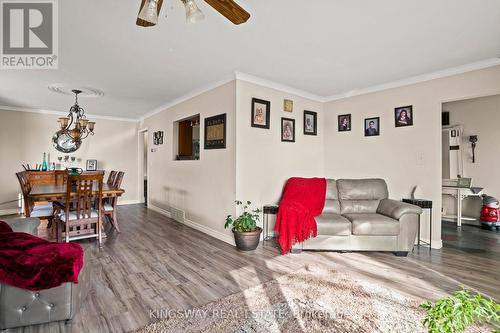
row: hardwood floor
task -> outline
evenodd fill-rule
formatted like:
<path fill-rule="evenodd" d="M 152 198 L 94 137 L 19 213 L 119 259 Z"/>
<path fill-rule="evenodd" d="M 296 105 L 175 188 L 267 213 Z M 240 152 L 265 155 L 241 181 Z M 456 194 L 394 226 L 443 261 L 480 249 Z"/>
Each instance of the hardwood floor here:
<path fill-rule="evenodd" d="M 457 289 L 462 284 L 500 300 L 500 268 L 498 264 L 500 252 L 500 233 L 484 231 L 465 225 L 459 233 L 453 225 L 445 225 L 443 231 L 445 247 L 441 250 L 418 249 L 407 258 L 400 258 L 388 253 L 352 253 L 304 252 L 299 255 L 280 256 L 272 241 L 262 245 L 253 253 L 240 253 L 232 246 L 167 218 L 140 205 L 120 206 L 118 212 L 122 234 L 110 232 L 103 248 L 99 250 L 93 243 L 85 243 L 92 248 L 91 264 L 93 268 L 94 289 L 71 324 L 57 323 L 33 326 L 7 332 L 126 332 L 136 330 L 155 320 L 154 316 L 150 319 L 150 310 L 186 309 L 205 304 L 225 296 L 238 292 L 309 265 L 327 265 L 339 270 L 348 270 L 368 279 L 423 299 L 432 299 Z"/>

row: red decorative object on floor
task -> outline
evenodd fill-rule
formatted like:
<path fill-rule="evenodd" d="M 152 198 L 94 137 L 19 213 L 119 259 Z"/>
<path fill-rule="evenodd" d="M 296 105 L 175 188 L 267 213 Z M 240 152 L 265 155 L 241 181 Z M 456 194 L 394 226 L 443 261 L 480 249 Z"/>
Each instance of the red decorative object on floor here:
<path fill-rule="evenodd" d="M 10 231 L 11 232 L 0 232 L 0 282 L 9 285 L 19 288 L 35 291 L 48 289 L 56 287 L 66 282 L 71 282 L 78 283 L 78 276 L 83 266 L 83 250 L 79 244 L 73 243 L 55 243 L 44 240 L 30 234 Z M 6 231 L 5 225 L 10 228 L 6 223 L 0 221 L 0 229 Z"/>
<path fill-rule="evenodd" d="M 282 254 L 286 254 L 291 251 L 293 244 L 304 241 L 317 235 L 317 227 L 315 217 L 321 214 L 325 204 L 326 188 L 326 179 L 322 178 L 303 178 L 293 177 L 288 180 L 284 189 L 284 193 L 279 206 L 278 214 L 276 220 L 275 230 L 279 233 L 278 239 L 281 249 Z"/>

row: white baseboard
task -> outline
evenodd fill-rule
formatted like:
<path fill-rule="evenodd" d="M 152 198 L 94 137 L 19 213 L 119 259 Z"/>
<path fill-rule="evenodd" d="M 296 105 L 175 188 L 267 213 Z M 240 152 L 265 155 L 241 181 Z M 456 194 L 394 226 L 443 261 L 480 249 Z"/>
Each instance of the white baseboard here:
<path fill-rule="evenodd" d="M 218 231 L 212 229 L 193 221 L 186 219 L 185 218 L 184 223 L 184 224 L 211 236 L 227 243 L 231 245 L 235 246 L 234 238 L 231 236 Z"/>
<path fill-rule="evenodd" d="M 148 205 L 148 207 L 147 208 L 157 212 L 167 217 L 171 218 L 171 216 L 170 212 L 166 210 L 153 205 Z"/>
<path fill-rule="evenodd" d="M 208 235 L 234 246 L 235 245 L 234 240 L 231 236 L 212 229 L 205 226 L 199 223 L 190 220 L 185 218 L 183 224 Z M 148 208 L 161 214 L 167 217 L 171 218 L 171 214 L 167 210 L 157 207 L 153 205 L 149 205 Z"/>
<path fill-rule="evenodd" d="M 117 205 L 119 206 L 124 205 L 139 204 L 141 203 L 140 200 L 118 200 L 118 201 Z"/>

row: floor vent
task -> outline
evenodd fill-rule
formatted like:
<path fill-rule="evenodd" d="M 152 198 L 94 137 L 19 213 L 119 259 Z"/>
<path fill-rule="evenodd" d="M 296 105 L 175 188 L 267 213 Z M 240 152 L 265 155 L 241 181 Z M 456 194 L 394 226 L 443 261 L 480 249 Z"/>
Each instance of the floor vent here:
<path fill-rule="evenodd" d="M 170 210 L 171 216 L 171 218 L 181 223 L 184 223 L 185 217 L 185 212 L 179 209 L 173 207 L 172 206 Z"/>

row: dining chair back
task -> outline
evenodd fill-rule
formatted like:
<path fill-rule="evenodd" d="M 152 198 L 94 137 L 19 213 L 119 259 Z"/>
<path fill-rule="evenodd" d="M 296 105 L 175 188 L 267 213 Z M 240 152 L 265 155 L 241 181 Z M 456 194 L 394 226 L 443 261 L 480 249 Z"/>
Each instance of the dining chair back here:
<path fill-rule="evenodd" d="M 29 194 L 31 190 L 31 187 L 27 177 L 26 172 L 22 171 L 24 172 L 20 172 L 16 173 L 20 186 L 22 195 L 23 195 L 24 208 L 24 212 L 27 217 L 29 217 L 31 212 L 32 207 L 32 203 L 30 199 L 29 198 Z"/>
<path fill-rule="evenodd" d="M 101 226 L 103 205 L 102 197 L 103 179 L 103 174 L 94 174 L 90 175 L 68 175 L 66 186 L 66 193 L 64 207 L 64 211 L 59 216 L 59 220 L 60 230 L 58 230 L 58 237 L 60 241 L 63 237 L 66 242 L 87 238 L 97 238 L 99 243 L 102 244 L 102 230 Z"/>
<path fill-rule="evenodd" d="M 113 170 L 111 171 L 110 172 L 107 180 L 107 184 L 112 185 L 110 184 L 114 184 L 117 173 L 117 172 Z"/>
<path fill-rule="evenodd" d="M 52 203 L 42 202 L 35 202 L 31 199 L 29 195 L 31 191 L 32 187 L 27 174 L 25 171 L 16 173 L 16 175 L 20 184 L 22 195 L 23 195 L 24 213 L 26 217 L 35 217 L 44 220 L 48 220 L 47 228 L 52 230 L 54 215 L 54 211 Z"/>
<path fill-rule="evenodd" d="M 104 205 L 104 213 L 111 223 L 115 228 L 117 232 L 120 232 L 120 230 L 116 212 L 116 208 L 118 199 L 118 197 L 114 196 L 116 197 L 109 198 L 107 202 Z M 116 178 L 114 182 L 113 187 L 116 189 L 120 189 L 124 175 L 124 172 L 121 171 L 116 174 Z"/>
<path fill-rule="evenodd" d="M 116 188 L 120 188 L 123 180 L 124 174 L 124 173 L 125 172 L 122 171 L 118 172 L 114 183 L 114 187 Z"/>

